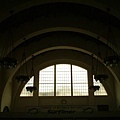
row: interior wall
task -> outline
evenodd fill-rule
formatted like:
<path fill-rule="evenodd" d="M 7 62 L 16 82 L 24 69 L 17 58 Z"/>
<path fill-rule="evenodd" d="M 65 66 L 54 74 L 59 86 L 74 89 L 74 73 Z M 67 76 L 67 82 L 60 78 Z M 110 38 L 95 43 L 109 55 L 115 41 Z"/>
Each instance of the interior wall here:
<path fill-rule="evenodd" d="M 110 91 L 113 89 L 115 89 L 114 87 L 114 83 L 112 77 L 110 77 L 108 82 L 107 84 L 108 88 L 106 88 L 108 91 L 109 96 L 100 96 L 94 97 L 92 92 L 91 96 L 85 97 L 38 97 L 38 91 L 35 91 L 35 95 L 37 96 L 31 97 L 19 97 L 22 88 L 19 86 L 21 89 L 17 89 L 18 91 L 12 105 L 13 107 L 12 106 L 14 112 L 29 112 L 29 109 L 36 108 L 40 109 L 39 110 L 39 113 L 48 113 L 48 110 L 54 110 L 53 106 L 54 107 L 65 106 L 70 106 L 68 107 L 75 106 L 92 106 L 97 112 L 97 105 L 108 105 L 109 107 L 109 111 L 116 111 L 116 107 L 115 96 L 114 91 Z M 79 65 L 82 67 L 89 68 L 89 71 L 92 72 L 91 69 L 91 56 L 80 54 L 80 52 L 71 51 L 67 50 L 58 50 L 54 51 L 48 52 L 41 56 L 41 55 L 36 58 L 35 61 L 35 65 L 36 71 L 52 64 L 59 63 L 70 63 Z M 64 104 L 61 103 L 62 100 L 66 99 L 66 103 Z M 60 53 L 64 53 L 62 55 L 61 57 Z M 68 59 L 66 60 L 65 61 L 65 56 Z M 52 56 L 51 55 L 55 57 L 49 57 L 47 56 Z M 85 60 L 87 64 L 85 66 Z M 73 55 L 74 52 L 74 57 L 70 55 Z M 54 108 L 57 110 L 60 110 L 56 108 Z M 39 73 L 37 72 L 36 72 L 37 74 Z M 64 60 L 63 58 L 64 55 Z M 46 109 L 44 108 L 47 107 Z M 89 79 L 91 79 L 90 77 Z M 63 109 L 62 107 L 61 109 Z M 51 109 L 48 109 L 49 108 Z"/>
<path fill-rule="evenodd" d="M 1 86 L 2 77 L 1 70 L 0 73 L 0 87 L 1 89 L 2 84 Z M 2 91 L 0 89 L 0 98 L 1 98 L 2 95 Z M 2 104 L 0 104 L 0 107 L 1 108 L 1 105 Z M 1 103 L 1 100 L 1 99 L 0 100 L 0 102 Z M 0 111 L 2 110 L 0 109 Z"/>
<path fill-rule="evenodd" d="M 8 94 L 4 94 L 2 95 L 1 104 L 1 112 L 3 112 L 5 106 L 7 106 L 9 109 L 10 111 L 11 109 L 12 95 L 12 83 L 11 82 L 7 82 L 6 86 L 4 90 L 5 91 L 3 92 Z"/>
<path fill-rule="evenodd" d="M 12 74 L 13 70 L 12 72 L 13 68 L 12 70 L 8 69 L 7 70 L 3 69 L 1 69 L 1 96 L 0 94 L 1 100 L 1 111 L 3 111 L 4 107 L 7 106 L 8 106 L 9 110 L 11 108 L 12 96 L 12 86 L 13 88 L 12 83 Z M 8 81 L 9 79 L 9 83 Z"/>
<path fill-rule="evenodd" d="M 120 82 L 117 82 L 116 80 L 115 85 L 115 92 L 116 96 L 117 108 L 119 112 L 120 110 Z"/>

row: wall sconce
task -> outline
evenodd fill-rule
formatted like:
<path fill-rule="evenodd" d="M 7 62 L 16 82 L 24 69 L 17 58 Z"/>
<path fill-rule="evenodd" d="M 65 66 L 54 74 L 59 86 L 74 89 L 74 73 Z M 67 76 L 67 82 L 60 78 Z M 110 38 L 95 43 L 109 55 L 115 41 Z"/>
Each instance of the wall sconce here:
<path fill-rule="evenodd" d="M 36 90 L 38 89 L 34 86 L 28 86 L 27 85 L 26 90 L 31 92 L 31 93 L 35 91 Z"/>

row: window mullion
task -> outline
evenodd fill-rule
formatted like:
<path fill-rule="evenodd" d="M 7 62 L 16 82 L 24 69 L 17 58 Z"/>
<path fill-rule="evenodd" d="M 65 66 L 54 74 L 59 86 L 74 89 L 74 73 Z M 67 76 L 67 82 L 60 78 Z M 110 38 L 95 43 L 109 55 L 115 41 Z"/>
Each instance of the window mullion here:
<path fill-rule="evenodd" d="M 56 96 L 56 65 L 54 65 L 54 96 Z"/>

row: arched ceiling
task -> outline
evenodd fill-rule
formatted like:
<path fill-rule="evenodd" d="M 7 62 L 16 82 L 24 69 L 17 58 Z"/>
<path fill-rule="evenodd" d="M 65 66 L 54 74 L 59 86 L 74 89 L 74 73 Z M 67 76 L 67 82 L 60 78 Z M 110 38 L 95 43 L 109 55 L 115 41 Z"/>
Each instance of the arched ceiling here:
<path fill-rule="evenodd" d="M 8 27 L 12 24 L 10 23 L 13 22 L 15 26 L 23 22 L 33 20 L 40 16 L 50 16 L 51 14 L 54 15 L 60 13 L 64 14 L 64 10 L 65 11 L 69 13 L 72 12 L 73 14 L 78 15 L 86 16 L 88 19 L 101 21 L 105 23 L 106 22 L 108 22 L 108 18 L 112 19 L 110 20 L 116 22 L 112 22 L 110 23 L 115 24 L 118 26 L 117 18 L 119 18 L 119 16 L 115 16 L 117 15 L 112 11 L 115 11 L 119 13 L 118 11 L 119 7 L 116 7 L 119 1 L 114 2 L 114 4 L 113 5 L 112 0 L 105 2 L 104 0 L 98 1 L 100 0 L 94 0 L 90 1 L 88 0 L 84 1 L 78 0 L 74 1 L 70 0 L 60 0 L 56 1 L 54 0 L 48 1 L 50 0 L 42 1 L 36 0 L 36 2 L 33 0 L 28 1 L 26 0 L 16 1 L 18 0 L 14 0 L 6 1 L 1 1 L 1 19 L 0 19 L 2 23 L 4 27 L 2 30 L 2 26 L 1 27 L 2 31 L 4 28 L 5 30 L 5 25 Z M 114 17 L 109 16 L 112 14 Z M 59 5 L 56 4 L 60 3 L 59 4 Z M 110 11 L 108 10 L 109 8 L 110 10 Z M 10 13 L 13 12 L 13 14 Z M 4 13 L 6 12 L 7 14 Z M 64 5 L 63 3 L 64 1 Z M 11 17 L 11 21 L 10 19 Z M 3 20 L 4 22 L 2 22 Z M 4 25 L 3 23 L 5 23 Z M 107 14 L 108 13 L 110 14 Z M 115 20 L 116 18 L 116 21 Z"/>
<path fill-rule="evenodd" d="M 1 7 L 1 19 L 0 30 L 2 33 L 5 32 L 12 27 L 13 31 L 15 33 L 16 29 L 19 34 L 13 33 L 15 34 L 15 40 L 19 40 L 24 38 L 22 37 L 26 37 L 32 35 L 38 31 L 45 29 L 51 28 L 65 27 L 77 28 L 77 27 L 84 32 L 84 34 L 97 38 L 97 36 L 101 37 L 103 42 L 103 38 L 106 38 L 108 24 L 109 24 L 110 21 L 110 25 L 114 27 L 112 28 L 118 31 L 120 24 L 119 20 L 119 16 L 115 16 L 117 15 L 112 13 L 114 12 L 112 11 L 117 11 L 117 7 L 116 10 L 113 9 L 116 7 L 111 8 L 108 8 L 113 6 L 111 2 L 109 0 L 109 5 L 104 2 L 95 0 L 91 2 L 86 1 L 88 2 L 79 1 L 73 2 L 72 0 L 65 2 L 67 1 L 59 1 L 55 2 L 54 0 L 50 2 L 46 1 L 45 4 L 42 0 L 42 2 L 35 2 L 32 5 L 33 1 L 31 0 L 28 5 L 27 3 L 29 2 L 24 0 L 20 2 L 12 0 L 8 2 L 2 1 L 1 5 L 5 7 Z M 6 10 L 8 14 L 10 14 L 5 16 L 5 12 Z M 18 29 L 22 30 L 23 28 L 24 34 L 20 31 Z M 35 28 L 32 26 L 39 26 L 39 28 Z M 5 10 L 6 5 L 8 9 Z M 96 24 L 97 28 L 94 28 Z M 16 43 L 21 44 L 22 40 L 21 42 Z M 25 28 L 25 27 L 29 27 L 28 26 L 31 28 Z M 17 7 L 20 9 L 18 11 Z M 103 5 L 105 6 L 103 8 L 102 4 Z M 29 23 L 29 25 L 27 26 L 26 25 Z M 70 18 L 72 15 L 72 19 Z M 20 36 L 20 32 L 22 35 Z M 47 21 L 43 21 L 46 20 L 47 18 Z M 24 26 L 21 28 L 19 27 Z M 28 30 L 33 29 L 30 31 Z M 105 39 L 104 42 L 106 43 Z M 40 33 L 41 32 L 37 33 L 40 34 Z M 22 6 L 20 7 L 17 6 Z M 38 23 L 39 20 L 39 25 Z M 68 29 L 71 30 L 70 28 Z M 24 29 L 26 30 L 25 32 Z M 91 30 L 94 29 L 96 30 Z M 102 31 L 100 30 L 103 29 Z M 47 32 L 49 31 L 44 31 Z"/>
<path fill-rule="evenodd" d="M 106 46 L 110 52 L 112 49 L 119 53 L 119 50 L 116 48 L 115 50 L 115 45 L 120 46 L 120 40 L 119 42 L 120 34 L 120 10 L 119 5 L 120 1 L 118 0 L 115 1 L 111 0 L 75 0 L 77 1 L 71 0 L 32 0 L 0 0 L 0 35 L 1 39 L 0 50 L 1 52 L 3 48 L 3 42 L 9 38 L 8 30 L 13 30 L 14 46 L 15 47 L 13 50 L 15 56 L 20 60 L 23 51 L 23 47 L 26 43 L 27 47 L 27 60 L 31 59 L 31 55 L 39 56 L 46 52 L 53 50 L 62 49 L 74 50 L 79 52 L 83 52 L 88 55 L 95 54 L 94 58 L 97 58 L 98 50 L 98 45 L 100 45 L 102 54 L 103 56 L 98 60 L 102 61 L 103 57 L 105 54 Z M 115 37 L 111 35 L 109 41 L 112 44 L 108 44 L 107 37 L 108 29 L 108 25 L 110 25 L 112 29 L 113 33 Z M 115 73 L 110 67 L 109 69 L 117 80 L 119 80 L 120 76 L 118 72 Z M 9 81 L 16 71 L 12 71 L 13 73 L 8 79 Z M 115 69 L 117 72 L 120 68 Z M 115 41 L 111 41 L 115 39 Z"/>
<path fill-rule="evenodd" d="M 60 49 L 59 45 L 60 46 L 64 46 L 62 48 L 68 47 L 65 49 L 77 48 L 76 50 L 80 49 L 79 52 L 81 49 L 81 52 L 85 52 L 90 55 L 94 53 L 96 57 L 97 56 L 98 48 L 97 49 L 98 44 L 100 44 L 102 49 L 103 57 L 105 54 L 105 49 L 108 45 L 108 50 L 112 49 L 119 53 L 118 49 L 115 49 L 114 42 L 110 44 L 109 45 L 107 39 L 108 25 L 110 25 L 114 31 L 113 30 L 115 38 L 119 38 L 120 33 L 119 29 L 120 25 L 119 18 L 120 18 L 119 13 L 119 2 L 120 1 L 116 0 L 113 5 L 113 0 L 105 0 L 107 1 L 101 0 L 90 0 L 92 1 L 86 0 L 87 1 L 79 0 L 75 0 L 77 1 L 71 0 L 54 0 L 48 1 L 50 0 L 43 1 L 35 0 L 37 1 L 31 0 L 20 0 L 22 1 L 14 0 L 2 0 L 0 6 L 0 29 L 1 43 L 7 39 L 6 36 L 9 36 L 8 31 L 9 29 L 13 31 L 13 33 L 14 45 L 15 49 L 13 49 L 15 55 L 17 55 L 18 59 L 20 59 L 18 53 L 20 54 L 22 49 L 23 48 L 19 46 L 23 46 L 25 42 L 31 46 L 29 48 L 28 59 L 30 59 L 31 54 L 37 55 L 41 53 L 40 47 L 38 45 L 37 41 L 40 41 L 40 45 L 45 49 L 42 50 L 43 52 L 48 51 L 52 48 L 56 48 Z M 66 38 L 65 33 L 67 36 L 68 33 L 74 38 L 74 42 L 73 40 L 66 42 L 69 44 L 63 44 L 60 39 Z M 41 39 L 46 37 L 47 38 L 53 38 L 51 39 L 53 40 L 49 40 L 47 44 L 45 44 L 43 39 L 43 43 Z M 118 46 L 120 45 L 119 39 L 115 39 Z M 57 38 L 59 39 L 55 42 L 53 39 L 54 39 L 54 33 L 57 40 Z M 114 39 L 113 36 L 110 36 L 110 42 Z M 2 52 L 3 47 L 2 43 L 0 49 Z M 76 43 L 76 39 L 80 39 L 80 41 Z M 57 44 L 53 45 L 53 41 Z M 38 46 L 36 47 L 32 47 L 33 46 L 31 45 Z M 100 58 L 101 60 L 104 58 Z M 90 42 L 85 42 L 88 41 Z"/>
<path fill-rule="evenodd" d="M 116 39 L 117 38 L 119 38 L 119 29 L 120 25 L 119 18 L 120 18 L 119 13 L 119 2 L 120 1 L 116 0 L 113 5 L 113 0 L 106 1 L 102 0 L 94 0 L 90 1 L 88 0 L 84 1 L 80 0 L 72 1 L 74 0 L 60 0 L 56 1 L 54 0 L 48 1 L 50 0 L 43 1 L 35 0 L 37 1 L 32 0 L 26 1 L 28 0 L 23 0 L 19 1 L 15 0 L 2 0 L 0 6 L 1 4 L 0 11 L 0 25 L 1 41 L 3 41 L 6 39 L 5 35 L 9 36 L 8 31 L 10 29 L 12 29 L 14 37 L 14 42 L 15 49 L 16 49 L 25 42 L 24 39 L 29 40 L 29 43 L 36 38 L 40 37 L 43 33 L 46 35 L 55 31 L 62 31 L 71 32 L 71 31 L 75 32 L 80 33 L 81 36 L 90 40 L 92 39 L 96 39 L 96 41 L 100 41 L 101 44 L 105 46 L 105 44 L 109 45 L 107 43 L 106 37 L 107 38 L 108 27 L 109 23 L 110 25 L 115 32 Z M 114 49 L 114 44 L 108 46 L 117 51 L 116 52 L 118 53 L 118 49 Z M 90 51 L 90 53 L 96 54 L 96 48 L 94 51 Z M 116 40 L 118 45 L 120 44 L 118 39 Z M 3 45 L 1 43 L 1 52 L 2 50 Z"/>

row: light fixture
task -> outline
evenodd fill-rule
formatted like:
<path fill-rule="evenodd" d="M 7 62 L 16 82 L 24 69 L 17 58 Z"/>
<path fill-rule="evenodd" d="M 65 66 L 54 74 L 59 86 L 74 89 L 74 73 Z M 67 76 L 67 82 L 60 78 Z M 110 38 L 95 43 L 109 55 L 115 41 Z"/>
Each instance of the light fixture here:
<path fill-rule="evenodd" d="M 89 90 L 93 90 L 95 93 L 95 91 L 100 89 L 100 86 L 91 86 L 90 85 Z"/>
<path fill-rule="evenodd" d="M 94 75 L 94 79 L 97 81 L 100 81 L 102 84 L 102 81 L 106 81 L 108 78 L 108 74 L 107 76 L 106 72 L 104 68 L 104 66 L 100 65 L 100 63 L 98 59 L 103 57 L 101 57 L 100 47 L 98 43 L 98 53 L 97 57 L 96 70 Z"/>
<path fill-rule="evenodd" d="M 8 29 L 8 40 L 7 38 L 4 44 L 3 49 L 1 53 L 0 60 L 0 68 L 7 68 L 7 69 L 11 68 L 15 68 L 18 63 L 17 59 L 14 57 L 13 52 L 14 46 L 13 35 L 13 31 L 12 26 L 13 28 L 13 24 L 11 21 L 12 25 L 11 23 L 11 27 L 12 28 Z M 12 14 L 13 14 L 13 12 L 9 12 Z"/>
<path fill-rule="evenodd" d="M 92 73 L 95 77 L 94 73 L 95 74 L 100 76 L 100 74 L 97 74 L 98 64 L 98 58 L 97 61 L 97 68 L 95 72 L 94 67 L 94 55 L 93 54 L 91 55 L 92 59 Z M 100 86 L 96 86 L 92 85 L 89 87 L 89 90 L 91 90 L 95 92 L 95 91 L 100 89 Z M 101 80 L 101 77 L 100 78 Z"/>
<path fill-rule="evenodd" d="M 28 86 L 27 85 L 26 90 L 32 93 L 33 92 L 38 89 L 34 86 Z"/>
<path fill-rule="evenodd" d="M 107 41 L 106 53 L 104 60 L 105 61 L 103 61 L 106 66 L 110 66 L 110 67 L 118 65 L 120 61 L 119 51 L 116 42 L 115 44 L 115 40 L 112 29 L 110 25 L 108 25 L 108 29 L 107 38 L 106 37 Z M 110 47 L 109 55 L 108 52 L 108 48 L 107 47 Z"/>
<path fill-rule="evenodd" d="M 15 68 L 18 63 L 17 59 L 14 57 L 13 52 L 14 47 L 13 34 L 13 28 L 12 30 L 13 25 L 12 24 L 10 29 L 8 29 L 8 37 L 5 41 L 3 47 L 0 58 L 0 68 L 5 68 L 10 69 L 11 68 Z"/>
<path fill-rule="evenodd" d="M 111 66 L 111 67 L 119 64 L 120 60 L 120 56 L 108 56 L 104 58 L 104 62 L 106 66 Z"/>
<path fill-rule="evenodd" d="M 4 57 L 0 58 L 0 68 L 15 68 L 18 63 L 17 59 L 16 59 L 12 57 Z"/>
<path fill-rule="evenodd" d="M 36 90 L 38 89 L 34 86 L 28 86 L 27 85 L 26 90 L 31 92 L 31 93 L 35 91 Z M 34 76 L 34 55 L 32 55 L 32 66 L 30 76 Z"/>
<path fill-rule="evenodd" d="M 98 75 L 94 75 L 94 78 L 96 81 L 100 81 L 101 82 L 108 79 L 108 75 L 104 74 L 96 74 Z"/>
<path fill-rule="evenodd" d="M 28 76 L 28 71 L 26 59 L 26 46 L 24 46 L 23 53 L 20 65 L 20 70 L 19 71 L 20 73 L 16 76 L 16 80 L 19 82 L 28 82 L 30 78 L 29 74 Z M 24 39 L 25 41 L 25 38 Z"/>

